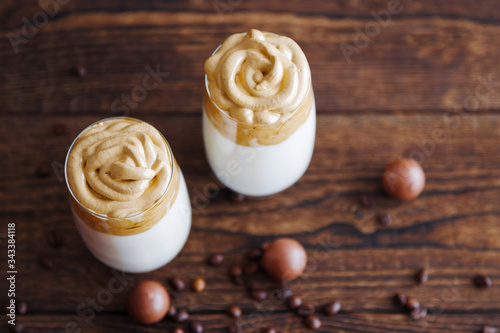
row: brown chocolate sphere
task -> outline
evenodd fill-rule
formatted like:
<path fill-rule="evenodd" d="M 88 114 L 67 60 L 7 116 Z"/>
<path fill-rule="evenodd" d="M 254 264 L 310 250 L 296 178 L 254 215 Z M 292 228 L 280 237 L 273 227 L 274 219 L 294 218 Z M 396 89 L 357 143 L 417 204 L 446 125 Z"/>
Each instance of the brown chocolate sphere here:
<path fill-rule="evenodd" d="M 279 238 L 272 242 L 265 250 L 262 259 L 262 264 L 265 270 L 276 280 L 281 281 L 293 280 L 302 274 L 306 266 L 307 260 L 307 255 L 302 245 L 294 239 L 286 238 Z"/>
<path fill-rule="evenodd" d="M 425 175 L 423 170 L 419 163 L 412 159 L 398 159 L 387 166 L 383 174 L 383 186 L 386 192 L 392 197 L 403 201 L 415 199 L 423 191 L 425 184 Z"/>
<path fill-rule="evenodd" d="M 155 281 L 143 281 L 134 287 L 129 293 L 127 299 L 127 309 L 130 315 L 137 321 L 141 323 L 148 324 L 159 322 L 168 312 L 170 305 L 170 297 L 163 285 Z"/>

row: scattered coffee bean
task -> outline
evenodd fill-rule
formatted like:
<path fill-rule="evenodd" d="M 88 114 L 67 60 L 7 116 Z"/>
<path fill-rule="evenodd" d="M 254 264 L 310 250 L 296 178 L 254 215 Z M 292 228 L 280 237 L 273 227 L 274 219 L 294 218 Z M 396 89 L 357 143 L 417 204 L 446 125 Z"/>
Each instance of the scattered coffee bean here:
<path fill-rule="evenodd" d="M 341 305 L 340 301 L 335 301 L 326 305 L 324 310 L 326 315 L 328 316 L 332 316 L 337 314 L 340 310 L 341 309 Z"/>
<path fill-rule="evenodd" d="M 230 270 L 229 273 L 231 276 L 241 276 L 243 274 L 243 270 L 242 270 L 241 266 L 237 265 L 233 265 Z"/>
<path fill-rule="evenodd" d="M 241 324 L 237 322 L 233 322 L 228 328 L 228 332 L 231 333 L 241 333 L 243 332 Z"/>
<path fill-rule="evenodd" d="M 490 278 L 486 275 L 477 275 L 474 279 L 474 283 L 477 287 L 482 288 L 489 288 L 492 286 L 492 282 Z"/>
<path fill-rule="evenodd" d="M 425 308 L 420 308 L 413 310 L 410 315 L 410 317 L 411 319 L 417 321 L 426 318 L 427 314 L 427 309 Z"/>
<path fill-rule="evenodd" d="M 203 333 L 204 329 L 202 324 L 200 322 L 194 321 L 190 323 L 190 331 L 193 333 Z"/>
<path fill-rule="evenodd" d="M 299 297 L 297 296 L 293 296 L 288 299 L 287 304 L 289 308 L 294 310 L 298 308 L 298 307 L 302 305 L 302 299 Z"/>
<path fill-rule="evenodd" d="M 392 224 L 392 219 L 390 215 L 388 214 L 381 214 L 379 217 L 379 219 L 380 223 L 384 226 L 388 226 Z"/>
<path fill-rule="evenodd" d="M 170 307 L 167 314 L 168 317 L 173 318 L 176 316 L 177 312 L 177 310 L 175 306 L 174 305 L 170 305 Z"/>
<path fill-rule="evenodd" d="M 427 282 L 428 280 L 428 271 L 426 268 L 422 268 L 417 274 L 416 277 L 417 281 L 419 284 L 423 284 Z"/>
<path fill-rule="evenodd" d="M 396 305 L 403 307 L 407 305 L 407 297 L 399 293 L 395 295 L 394 298 L 393 298 Z"/>
<path fill-rule="evenodd" d="M 484 333 L 498 333 L 498 330 L 496 328 L 488 326 L 487 326 L 483 327 L 483 328 L 481 332 Z"/>
<path fill-rule="evenodd" d="M 17 314 L 23 315 L 27 313 L 28 307 L 26 302 L 22 301 L 20 301 L 17 305 Z"/>
<path fill-rule="evenodd" d="M 374 208 L 375 206 L 375 201 L 372 196 L 366 194 L 362 194 L 359 198 L 359 201 L 361 205 L 365 208 Z"/>
<path fill-rule="evenodd" d="M 22 324 L 18 323 L 14 324 L 16 325 L 9 325 L 10 327 L 10 331 L 14 333 L 18 333 L 22 332 L 22 331 L 24 328 Z"/>
<path fill-rule="evenodd" d="M 208 261 L 211 266 L 215 267 L 219 266 L 223 263 L 224 259 L 224 255 L 220 254 L 213 254 L 209 259 L 209 261 Z"/>
<path fill-rule="evenodd" d="M 270 242 L 264 242 L 260 247 L 263 252 L 270 244 Z"/>
<path fill-rule="evenodd" d="M 236 305 L 233 305 L 229 307 L 227 311 L 229 315 L 233 317 L 233 318 L 237 318 L 241 316 L 242 315 L 242 311 L 240 307 Z"/>
<path fill-rule="evenodd" d="M 87 75 L 87 70 L 85 66 L 81 65 L 76 65 L 74 69 L 76 75 L 77 75 L 83 78 L 84 77 Z"/>
<path fill-rule="evenodd" d="M 312 315 L 315 313 L 315 309 L 313 305 L 309 303 L 304 303 L 297 308 L 297 314 L 300 316 L 304 317 Z"/>
<path fill-rule="evenodd" d="M 420 308 L 420 303 L 415 299 L 411 297 L 409 297 L 407 298 L 406 307 L 411 311 L 412 311 L 416 310 Z"/>
<path fill-rule="evenodd" d="M 193 281 L 191 287 L 192 285 L 192 289 L 198 293 L 200 293 L 205 289 L 206 285 L 206 283 L 204 279 L 198 277 L 194 280 Z"/>
<path fill-rule="evenodd" d="M 188 319 L 189 319 L 189 313 L 185 310 L 178 310 L 174 318 L 175 321 L 179 323 L 184 322 Z"/>
<path fill-rule="evenodd" d="M 63 244 L 62 239 L 60 235 L 57 231 L 52 230 L 47 233 L 46 236 L 47 241 L 51 247 L 55 248 L 59 248 L 62 247 Z"/>
<path fill-rule="evenodd" d="M 177 277 L 170 280 L 170 284 L 173 289 L 177 291 L 181 291 L 185 289 L 185 284 L 183 280 Z"/>
<path fill-rule="evenodd" d="M 293 292 L 291 288 L 285 286 L 280 289 L 276 289 L 273 293 L 275 299 L 278 300 L 278 301 L 287 299 L 293 295 Z"/>
<path fill-rule="evenodd" d="M 255 261 L 260 259 L 261 258 L 263 253 L 261 249 L 257 248 L 256 248 L 249 250 L 246 254 L 246 256 L 248 260 L 255 260 Z"/>
<path fill-rule="evenodd" d="M 39 262 L 40 266 L 46 269 L 51 269 L 55 266 L 54 265 L 52 258 L 44 255 L 39 257 Z"/>
<path fill-rule="evenodd" d="M 53 132 L 56 136 L 60 136 L 67 135 L 69 132 L 69 127 L 67 124 L 63 123 L 56 123 L 53 127 Z"/>
<path fill-rule="evenodd" d="M 36 175 L 40 178 L 46 178 L 50 176 L 52 172 L 51 164 L 43 163 L 39 165 L 36 170 Z"/>
<path fill-rule="evenodd" d="M 256 285 L 254 279 L 250 278 L 248 278 L 245 283 L 245 287 L 247 291 L 247 292 L 251 293 L 255 288 L 256 290 Z"/>
<path fill-rule="evenodd" d="M 245 197 L 244 195 L 231 191 L 229 191 L 228 194 L 228 200 L 232 203 L 239 203 L 243 201 L 244 201 Z"/>
<path fill-rule="evenodd" d="M 393 162 L 387 166 L 383 174 L 382 180 L 383 186 L 388 195 L 396 199 L 403 201 L 415 199 L 423 191 L 425 184 L 425 175 L 423 170 L 419 163 L 412 159 L 400 159 Z"/>
<path fill-rule="evenodd" d="M 258 272 L 260 268 L 258 263 L 256 262 L 251 262 L 246 265 L 245 264 L 244 270 L 244 274 L 247 275 L 252 275 Z"/>
<path fill-rule="evenodd" d="M 319 329 L 321 326 L 321 322 L 319 318 L 317 316 L 313 315 L 310 315 L 305 318 L 305 323 L 308 328 L 313 329 Z"/>
<path fill-rule="evenodd" d="M 254 289 L 256 290 L 252 290 L 251 293 L 252 298 L 258 301 L 262 301 L 266 299 L 267 297 L 267 293 L 265 290 L 259 289 Z"/>
<path fill-rule="evenodd" d="M 260 331 L 263 333 L 276 333 L 276 330 L 273 328 L 265 328 Z"/>
<path fill-rule="evenodd" d="M 173 332 L 174 333 L 184 333 L 184 331 L 180 328 L 175 328 Z"/>

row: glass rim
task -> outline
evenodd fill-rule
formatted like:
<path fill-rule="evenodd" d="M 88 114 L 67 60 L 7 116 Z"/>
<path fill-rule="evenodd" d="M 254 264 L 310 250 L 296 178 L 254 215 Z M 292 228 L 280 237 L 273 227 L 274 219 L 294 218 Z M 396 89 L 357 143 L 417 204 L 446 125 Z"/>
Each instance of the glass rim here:
<path fill-rule="evenodd" d="M 125 116 L 116 116 L 102 119 L 94 122 L 86 127 L 79 133 L 70 146 L 66 155 L 64 166 L 64 173 L 66 185 L 73 200 L 87 212 L 96 217 L 109 220 L 121 220 L 129 218 L 134 218 L 146 213 L 155 207 L 157 203 L 162 201 L 165 196 L 169 191 L 172 183 L 175 165 L 174 158 L 171 148 L 168 142 L 161 132 L 155 127 L 147 122 L 144 121 L 137 118 Z M 74 145 L 84 132 L 101 122 L 115 120 L 118 119 L 126 119 L 135 120 L 150 125 L 159 133 L 164 142 L 167 149 L 167 154 L 171 163 L 172 171 L 170 174 L 168 182 L 165 190 L 157 201 L 156 201 L 150 206 L 142 211 L 126 217 L 111 217 L 91 210 L 80 202 L 74 194 L 68 182 L 67 171 L 68 160 Z"/>
<path fill-rule="evenodd" d="M 228 119 L 241 125 L 245 126 L 249 126 L 261 128 L 272 127 L 276 126 L 276 123 L 270 124 L 247 124 L 237 119 L 230 116 L 227 111 L 222 110 L 213 100 L 208 86 L 208 78 L 206 72 L 204 76 L 205 82 L 205 90 L 212 103 L 221 114 Z M 280 119 L 285 122 L 290 119 L 294 115 L 296 110 L 298 110 L 303 106 L 307 99 L 312 89 L 312 82 L 311 73 L 309 69 L 310 76 L 309 74 L 309 82 L 306 93 L 304 98 L 294 111 L 295 112 L 290 112 L 286 118 Z M 222 47 L 222 42 L 213 52 L 211 55 L 212 56 Z M 265 31 L 269 33 L 279 36 L 281 35 L 274 33 Z M 255 112 L 254 110 L 251 111 Z"/>

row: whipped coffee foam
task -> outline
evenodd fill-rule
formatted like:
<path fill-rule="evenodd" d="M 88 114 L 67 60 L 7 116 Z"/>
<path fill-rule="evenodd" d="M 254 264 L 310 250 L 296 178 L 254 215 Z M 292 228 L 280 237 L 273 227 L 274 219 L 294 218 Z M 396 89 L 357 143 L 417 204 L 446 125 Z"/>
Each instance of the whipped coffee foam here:
<path fill-rule="evenodd" d="M 310 89 L 310 70 L 306 57 L 298 45 L 290 38 L 253 29 L 245 33 L 235 34 L 227 38 L 216 52 L 205 62 L 205 72 L 207 76 L 209 94 L 213 102 L 222 110 L 228 113 L 231 117 L 244 124 L 257 124 L 270 125 L 282 120 L 298 109 Z"/>
<path fill-rule="evenodd" d="M 92 212 L 110 217 L 123 217 L 142 212 L 153 206 L 161 198 L 168 188 L 172 173 L 172 162 L 164 138 L 155 128 L 148 124 L 131 118 L 117 118 L 99 122 L 84 130 L 74 143 L 68 156 L 66 171 L 68 183 L 73 194 L 80 204 Z"/>

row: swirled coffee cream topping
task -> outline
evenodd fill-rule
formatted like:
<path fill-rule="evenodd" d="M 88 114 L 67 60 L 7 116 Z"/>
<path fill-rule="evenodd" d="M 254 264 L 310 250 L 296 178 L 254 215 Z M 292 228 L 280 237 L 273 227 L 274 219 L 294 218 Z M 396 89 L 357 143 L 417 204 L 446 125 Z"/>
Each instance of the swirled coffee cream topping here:
<path fill-rule="evenodd" d="M 73 145 L 69 154 L 66 169 L 68 183 L 74 196 L 84 207 L 96 213 L 110 217 L 125 217 L 142 212 L 153 206 L 160 199 L 167 189 L 172 171 L 172 162 L 165 141 L 159 132 L 149 124 L 130 118 L 112 118 L 93 125 L 82 132 Z"/>
<path fill-rule="evenodd" d="M 231 117 L 244 124 L 258 124 L 271 125 L 288 116 L 299 107 L 305 98 L 310 86 L 310 70 L 306 57 L 298 45 L 290 38 L 253 29 L 246 33 L 235 34 L 227 38 L 221 46 L 205 63 L 205 72 L 207 76 L 209 93 L 212 100 L 220 109 L 228 113 Z"/>

